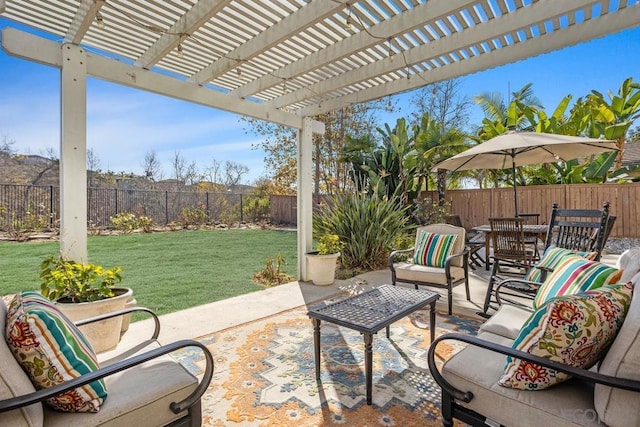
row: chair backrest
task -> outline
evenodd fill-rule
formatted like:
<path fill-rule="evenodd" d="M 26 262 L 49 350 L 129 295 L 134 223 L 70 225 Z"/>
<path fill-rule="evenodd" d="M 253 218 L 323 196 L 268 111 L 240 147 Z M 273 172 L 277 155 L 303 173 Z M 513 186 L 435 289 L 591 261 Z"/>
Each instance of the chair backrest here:
<path fill-rule="evenodd" d="M 447 224 L 438 223 L 440 224 L 432 224 L 419 227 L 416 231 L 416 237 L 415 246 L 418 246 L 418 236 L 421 230 L 422 231 L 439 234 L 454 234 L 458 236 L 453 246 L 452 254 L 457 254 L 463 252 L 465 245 L 466 231 L 463 227 L 459 227 Z M 459 267 L 463 267 L 463 261 L 462 257 L 457 257 L 452 261 L 452 265 Z"/>
<path fill-rule="evenodd" d="M 445 222 L 448 224 L 459 227 L 463 227 L 461 219 L 459 215 L 453 214 L 451 215 L 445 216 Z"/>
<path fill-rule="evenodd" d="M 605 240 L 605 236 L 609 219 L 609 202 L 604 202 L 602 210 L 592 209 L 559 209 L 557 203 L 553 203 L 548 226 L 548 230 L 545 245 L 545 249 L 552 245 L 558 247 L 572 250 L 590 252 L 597 252 L 596 259 L 599 261 Z"/>
<path fill-rule="evenodd" d="M 536 213 L 518 213 L 518 218 L 523 218 L 524 222 L 524 224 L 529 225 L 538 225 L 539 223 L 540 214 Z"/>
<path fill-rule="evenodd" d="M 527 263 L 531 262 L 526 249 L 523 226 L 524 222 L 524 218 L 489 218 L 491 229 L 491 234 L 493 245 L 493 256 L 497 259 L 504 259 L 521 261 Z"/>

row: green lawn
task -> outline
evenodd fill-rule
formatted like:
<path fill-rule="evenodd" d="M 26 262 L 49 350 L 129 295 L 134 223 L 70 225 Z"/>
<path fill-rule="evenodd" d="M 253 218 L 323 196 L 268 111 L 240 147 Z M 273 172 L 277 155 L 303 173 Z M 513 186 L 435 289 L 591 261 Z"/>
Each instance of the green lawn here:
<path fill-rule="evenodd" d="M 122 266 L 123 286 L 132 288 L 139 305 L 148 307 L 159 314 L 163 314 L 263 289 L 265 288 L 252 282 L 252 276 L 264 268 L 266 258 L 281 253 L 286 260 L 285 271 L 295 277 L 297 273 L 296 258 L 296 234 L 292 232 L 282 232 L 270 230 L 200 230 L 146 234 L 136 234 L 112 236 L 91 236 L 88 240 L 89 261 L 109 267 Z M 24 290 L 39 290 L 39 264 L 48 255 L 58 255 L 59 242 L 28 243 L 0 242 L 0 294 L 5 295 Z"/>

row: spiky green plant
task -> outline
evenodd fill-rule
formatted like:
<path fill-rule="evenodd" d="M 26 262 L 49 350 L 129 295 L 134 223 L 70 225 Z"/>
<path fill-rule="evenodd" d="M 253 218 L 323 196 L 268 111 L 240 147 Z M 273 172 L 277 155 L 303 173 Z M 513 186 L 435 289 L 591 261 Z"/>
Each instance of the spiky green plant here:
<path fill-rule="evenodd" d="M 342 262 L 345 267 L 362 270 L 370 270 L 379 268 L 385 265 L 387 256 L 395 239 L 407 231 L 408 223 L 407 216 L 398 199 L 390 199 L 362 193 L 339 193 L 328 201 L 327 205 L 314 216 L 314 231 L 315 235 L 336 234 L 344 245 L 342 252 Z"/>

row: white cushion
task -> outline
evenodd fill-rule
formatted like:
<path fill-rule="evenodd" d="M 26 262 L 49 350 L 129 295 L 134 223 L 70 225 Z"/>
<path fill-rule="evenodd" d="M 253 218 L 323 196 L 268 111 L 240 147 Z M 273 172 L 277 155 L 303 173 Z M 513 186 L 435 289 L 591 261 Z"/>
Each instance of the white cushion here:
<path fill-rule="evenodd" d="M 615 340 L 600 365 L 599 372 L 606 375 L 629 379 L 640 380 L 640 291 L 634 289 L 632 300 L 625 320 Z M 594 400 L 595 407 L 602 421 L 610 426 L 640 426 L 640 393 L 616 389 L 602 385 L 595 385 Z"/>
<path fill-rule="evenodd" d="M 394 267 L 396 271 L 396 277 L 398 281 L 408 280 L 413 281 L 418 281 L 446 285 L 447 283 L 446 276 L 444 268 L 433 267 L 402 262 L 404 263 L 395 263 Z M 464 269 L 460 267 L 451 267 L 450 269 L 453 281 L 455 282 L 464 278 Z"/>
<path fill-rule="evenodd" d="M 179 364 L 168 354 L 153 360 L 105 378 L 106 386 L 110 393 L 98 413 L 75 413 L 71 419 L 67 414 L 45 409 L 46 426 L 69 426 L 72 419 L 73 425 L 129 426 L 167 425 L 184 414 L 175 415 L 169 408 L 170 403 L 180 401 L 189 395 L 197 387 L 198 381 L 183 366 Z M 158 342 L 153 342 L 139 352 L 148 351 L 159 347 Z"/>
<path fill-rule="evenodd" d="M 518 336 L 522 327 L 532 313 L 532 311 L 509 304 L 502 304 L 496 313 L 491 316 L 479 329 L 479 333 L 484 332 L 489 332 L 513 340 Z"/>
<path fill-rule="evenodd" d="M 601 426 L 596 419 L 591 387 L 574 379 L 570 380 L 550 389 L 539 391 L 532 391 L 513 389 L 502 387 L 497 382 L 503 372 L 505 364 L 505 355 L 470 345 L 443 364 L 442 374 L 453 386 L 462 391 L 471 391 L 474 396 L 471 402 L 464 405 L 504 425 L 524 427 L 545 425 L 554 426 Z M 513 340 L 484 331 L 477 337 L 509 347 Z"/>

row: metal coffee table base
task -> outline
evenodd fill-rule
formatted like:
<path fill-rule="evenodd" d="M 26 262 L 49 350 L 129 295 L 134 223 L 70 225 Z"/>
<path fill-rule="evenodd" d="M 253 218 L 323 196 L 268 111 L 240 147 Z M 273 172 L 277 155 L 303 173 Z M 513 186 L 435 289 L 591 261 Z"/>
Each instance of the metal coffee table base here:
<path fill-rule="evenodd" d="M 364 337 L 365 381 L 366 379 L 366 401 L 368 405 L 372 405 L 372 350 L 373 334 L 386 327 L 386 336 L 390 339 L 390 325 L 401 318 L 429 304 L 430 308 L 430 333 L 431 341 L 435 340 L 435 308 L 436 302 L 440 295 L 434 292 L 403 288 L 387 285 L 383 286 L 326 306 L 311 309 L 308 314 L 312 319 L 314 330 L 314 346 L 316 379 L 320 380 L 320 343 L 321 337 L 320 326 L 322 320 L 362 332 Z"/>

